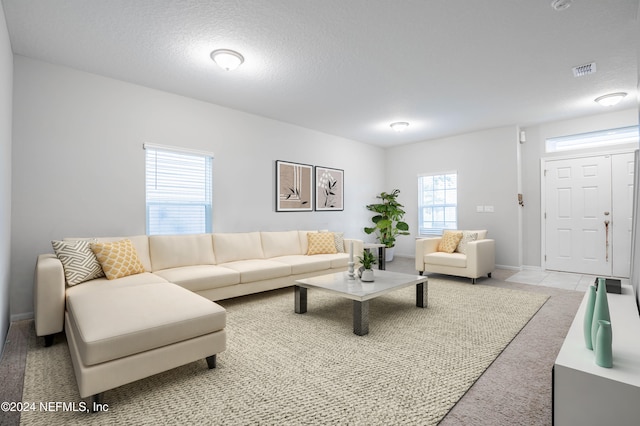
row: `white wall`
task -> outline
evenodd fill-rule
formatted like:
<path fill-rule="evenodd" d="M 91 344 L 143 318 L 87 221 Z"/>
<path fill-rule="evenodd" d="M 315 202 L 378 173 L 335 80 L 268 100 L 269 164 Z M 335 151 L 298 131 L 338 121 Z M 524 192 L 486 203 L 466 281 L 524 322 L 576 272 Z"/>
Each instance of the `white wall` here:
<path fill-rule="evenodd" d="M 407 213 L 405 217 L 410 227 L 411 236 L 399 237 L 396 248 L 397 255 L 415 256 L 415 240 L 418 230 L 418 193 L 417 178 L 419 174 L 444 172 L 456 170 L 458 174 L 458 229 L 488 229 L 490 238 L 496 239 L 496 264 L 507 267 L 519 267 L 518 248 L 517 159 L 517 143 L 518 130 L 515 126 L 480 131 L 441 139 L 427 141 L 388 149 L 386 155 L 386 190 L 400 189 L 399 201 L 405 206 Z M 479 213 L 475 210 L 477 205 L 494 206 L 494 213 Z"/>
<path fill-rule="evenodd" d="M 10 274 L 11 209 L 11 146 L 12 112 L 13 58 L 2 4 L 0 2 L 0 354 L 3 349 L 9 324 Z"/>
<path fill-rule="evenodd" d="M 630 109 L 574 119 L 552 122 L 524 128 L 526 135 L 526 143 L 521 145 L 523 162 L 522 163 L 523 189 L 525 204 L 523 211 L 523 266 L 535 269 L 541 267 L 541 175 L 540 169 L 541 159 L 557 156 L 566 156 L 568 153 L 554 154 L 545 154 L 545 139 L 556 137 L 634 125 L 638 125 L 638 112 L 637 108 Z"/>
<path fill-rule="evenodd" d="M 144 155 L 143 142 L 209 151 L 214 153 L 214 232 L 327 228 L 345 232 L 346 236 L 364 238 L 362 230 L 370 217 L 363 206 L 371 202 L 384 185 L 383 174 L 370 172 L 384 168 L 384 153 L 382 149 L 199 101 L 22 57 L 15 56 L 13 155 L 13 207 L 11 256 L 12 314 L 14 318 L 27 317 L 32 311 L 33 273 L 37 254 L 52 251 L 50 240 L 71 236 L 119 236 L 145 233 Z M 284 160 L 343 169 L 345 178 L 345 207 L 343 212 L 275 213 L 275 160 Z"/>

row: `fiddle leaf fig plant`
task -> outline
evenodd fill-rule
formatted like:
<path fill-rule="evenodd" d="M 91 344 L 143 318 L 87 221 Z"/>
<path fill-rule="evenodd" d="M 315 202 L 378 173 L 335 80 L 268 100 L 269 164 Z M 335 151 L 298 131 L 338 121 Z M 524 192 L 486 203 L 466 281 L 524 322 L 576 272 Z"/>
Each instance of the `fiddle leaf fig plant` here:
<path fill-rule="evenodd" d="M 364 228 L 365 234 L 370 234 L 375 233 L 379 242 L 389 248 L 394 247 L 397 235 L 410 235 L 408 224 L 402 220 L 406 212 L 402 209 L 405 207 L 396 200 L 401 190 L 395 189 L 390 193 L 383 192 L 376 196 L 381 202 L 368 205 L 365 207 L 369 210 L 377 214 L 371 218 L 374 226 Z"/>

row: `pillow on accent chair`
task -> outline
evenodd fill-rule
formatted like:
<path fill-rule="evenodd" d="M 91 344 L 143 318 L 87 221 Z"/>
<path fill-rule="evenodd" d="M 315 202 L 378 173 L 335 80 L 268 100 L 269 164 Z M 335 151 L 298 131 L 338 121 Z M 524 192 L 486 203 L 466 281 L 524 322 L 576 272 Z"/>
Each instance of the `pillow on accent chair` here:
<path fill-rule="evenodd" d="M 53 241 L 51 242 L 56 255 L 62 264 L 67 284 L 71 286 L 87 281 L 105 276 L 101 266 L 91 248 L 91 242 L 87 240 L 81 241 Z"/>
<path fill-rule="evenodd" d="M 324 254 L 333 254 L 337 253 L 335 240 L 334 233 L 330 232 L 322 232 L 314 233 L 310 232 L 307 234 L 308 242 L 308 248 L 307 255 Z"/>
<path fill-rule="evenodd" d="M 145 272 L 144 267 L 139 258 L 136 250 L 129 238 L 122 241 L 98 243 L 92 243 L 91 247 L 107 278 L 110 280 Z"/>
<path fill-rule="evenodd" d="M 463 231 L 463 235 L 455 251 L 466 255 L 467 248 L 467 244 L 470 242 L 475 241 L 478 239 L 478 232 Z"/>
<path fill-rule="evenodd" d="M 459 243 L 462 238 L 463 234 L 462 232 L 444 231 L 442 238 L 438 246 L 438 251 L 440 252 L 453 253 L 456 249 Z"/>

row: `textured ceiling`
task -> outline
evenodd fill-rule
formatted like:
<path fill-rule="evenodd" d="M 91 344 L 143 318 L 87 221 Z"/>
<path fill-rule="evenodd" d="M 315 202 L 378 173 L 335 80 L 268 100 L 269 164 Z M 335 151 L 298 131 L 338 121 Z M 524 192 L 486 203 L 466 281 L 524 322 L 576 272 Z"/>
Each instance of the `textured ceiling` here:
<path fill-rule="evenodd" d="M 2 0 L 14 53 L 198 99 L 355 140 L 382 146 L 392 146 L 498 126 L 525 125 L 606 112 L 592 100 L 602 94 L 623 91 L 631 94 L 612 110 L 636 107 L 638 0 L 575 0 L 567 10 L 555 11 L 548 0 L 429 1 L 425 0 L 131 0 Z M 221 48 L 235 49 L 243 54 L 246 62 L 235 72 L 222 71 L 209 59 L 210 51 Z M 596 61 L 597 73 L 574 79 L 571 67 Z M 410 127 L 400 135 L 388 128 L 392 121 L 410 121 Z"/>

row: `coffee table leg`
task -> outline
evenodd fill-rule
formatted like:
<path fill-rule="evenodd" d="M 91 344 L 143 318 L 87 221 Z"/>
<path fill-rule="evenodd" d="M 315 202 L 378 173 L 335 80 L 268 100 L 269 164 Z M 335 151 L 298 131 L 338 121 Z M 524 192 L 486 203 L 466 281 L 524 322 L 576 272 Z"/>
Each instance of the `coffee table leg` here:
<path fill-rule="evenodd" d="M 298 286 L 294 286 L 295 298 L 295 312 L 299 314 L 307 313 L 307 288 Z"/>
<path fill-rule="evenodd" d="M 359 336 L 363 336 L 369 333 L 369 301 L 365 301 L 361 302 L 353 300 L 353 325 L 354 333 Z"/>
<path fill-rule="evenodd" d="M 428 304 L 428 286 L 424 283 L 418 283 L 420 284 L 416 284 L 416 306 L 422 308 L 426 308 Z"/>

